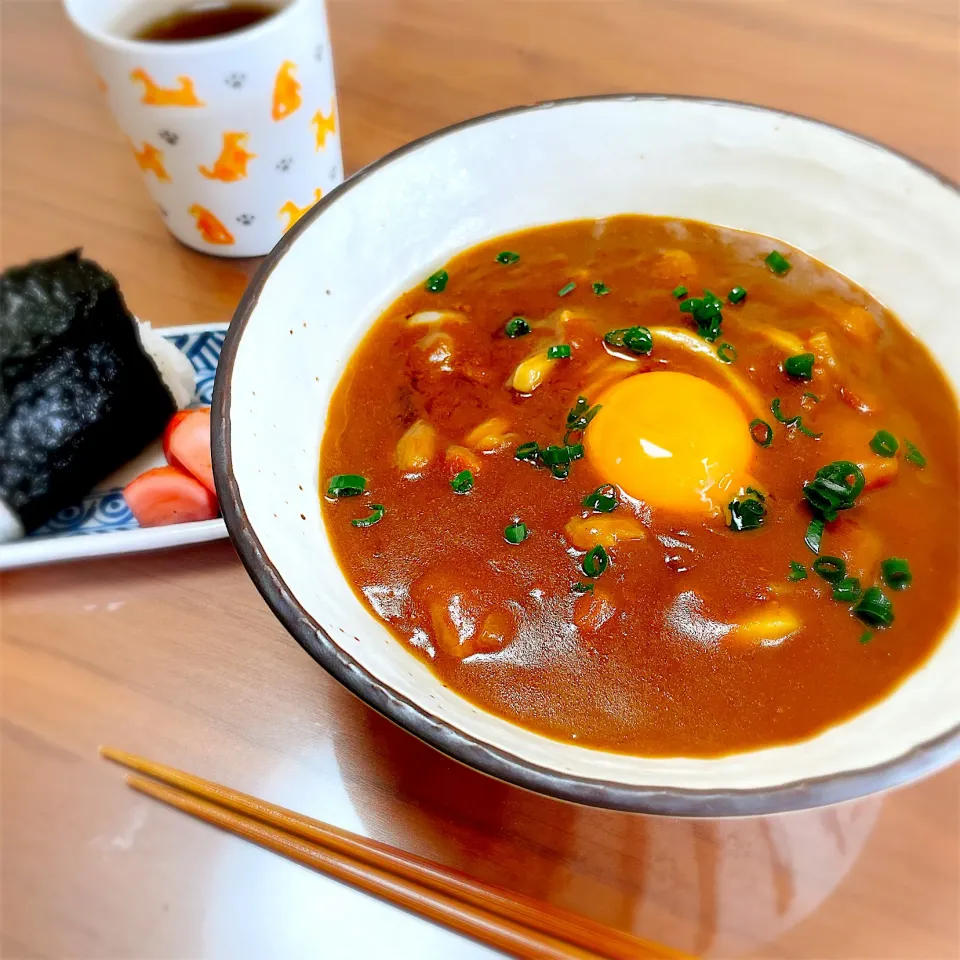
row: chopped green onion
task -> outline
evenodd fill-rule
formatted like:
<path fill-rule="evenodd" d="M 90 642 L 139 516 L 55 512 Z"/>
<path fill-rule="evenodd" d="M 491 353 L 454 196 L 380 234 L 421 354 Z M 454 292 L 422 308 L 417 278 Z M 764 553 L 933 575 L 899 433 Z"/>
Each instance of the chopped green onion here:
<path fill-rule="evenodd" d="M 778 397 L 771 402 L 771 410 L 774 414 L 776 419 L 781 423 L 789 426 L 794 424 L 797 419 L 796 417 L 792 418 L 787 417 L 780 411 L 782 400 Z"/>
<path fill-rule="evenodd" d="M 571 348 L 569 344 L 553 345 L 547 349 L 546 355 L 548 359 L 560 359 L 569 358 L 571 355 Z"/>
<path fill-rule="evenodd" d="M 595 281 L 592 285 L 593 292 L 598 296 L 605 296 L 611 291 L 602 281 Z"/>
<path fill-rule="evenodd" d="M 606 569 L 608 565 L 608 555 L 602 545 L 597 545 L 587 553 L 582 562 L 582 569 L 584 574 L 589 577 L 594 579 L 599 577 Z"/>
<path fill-rule="evenodd" d="M 815 394 L 811 392 L 803 392 L 801 400 L 801 406 L 803 406 L 803 400 L 810 400 L 814 404 L 820 403 L 820 397 Z"/>
<path fill-rule="evenodd" d="M 890 458 L 894 456 L 898 449 L 899 445 L 895 437 L 889 432 L 885 430 L 880 430 L 874 435 L 869 444 L 874 453 L 885 458 Z"/>
<path fill-rule="evenodd" d="M 380 504 L 370 504 L 371 513 L 369 517 L 351 520 L 351 524 L 355 527 L 364 528 L 372 526 L 379 522 L 384 515 L 385 511 L 384 505 Z"/>
<path fill-rule="evenodd" d="M 672 295 L 677 299 L 682 299 L 688 295 L 688 290 L 684 285 L 679 285 L 672 291 Z"/>
<path fill-rule="evenodd" d="M 571 587 L 573 593 L 584 594 L 588 592 L 593 593 L 595 584 L 591 583 L 586 583 L 582 581 L 578 581 Z"/>
<path fill-rule="evenodd" d="M 646 327 L 634 326 L 626 330 L 623 337 L 624 345 L 634 353 L 642 355 L 649 354 L 653 347 L 653 341 L 651 333 Z"/>
<path fill-rule="evenodd" d="M 759 528 L 763 524 L 766 513 L 766 508 L 763 502 L 754 495 L 735 499 L 728 504 L 728 510 L 730 517 L 728 525 L 731 530 L 738 531 L 746 531 Z"/>
<path fill-rule="evenodd" d="M 709 342 L 715 342 L 721 334 L 722 312 L 723 302 L 708 290 L 704 290 L 703 296 L 699 298 L 692 298 L 684 300 L 679 305 L 681 312 L 690 313 L 697 328 L 697 334 Z"/>
<path fill-rule="evenodd" d="M 584 449 L 582 444 L 578 443 L 571 445 L 550 445 L 540 451 L 540 457 L 547 466 L 553 466 L 559 464 L 567 464 L 571 462 L 582 458 L 584 454 Z"/>
<path fill-rule="evenodd" d="M 540 451 L 539 455 L 544 464 L 549 467 L 553 476 L 559 479 L 564 479 L 568 476 L 570 463 L 583 457 L 585 451 L 581 443 L 571 445 L 550 445 Z"/>
<path fill-rule="evenodd" d="M 822 432 L 816 432 L 811 430 L 804 425 L 801 418 L 798 416 L 795 423 L 791 426 L 795 426 L 798 431 L 807 436 L 814 439 L 818 439 L 822 436 Z"/>
<path fill-rule="evenodd" d="M 449 276 L 446 270 L 441 269 L 429 277 L 425 284 L 425 289 L 430 292 L 436 293 L 444 291 L 449 279 Z"/>
<path fill-rule="evenodd" d="M 773 439 L 773 428 L 766 422 L 758 418 L 751 421 L 749 428 L 751 437 L 758 445 L 765 448 L 771 446 Z"/>
<path fill-rule="evenodd" d="M 508 251 L 503 251 L 498 254 L 495 259 L 499 264 L 510 265 L 519 261 L 520 255 L 514 252 Z"/>
<path fill-rule="evenodd" d="M 589 401 L 584 396 L 578 396 L 577 400 L 573 407 L 567 414 L 566 423 L 568 427 L 572 426 L 574 422 L 578 420 L 589 408 Z"/>
<path fill-rule="evenodd" d="M 464 494 L 470 491 L 474 485 L 474 480 L 473 475 L 470 470 L 466 469 L 457 474 L 450 482 L 451 487 L 456 494 Z"/>
<path fill-rule="evenodd" d="M 905 460 L 922 469 L 927 465 L 927 461 L 925 457 L 913 443 L 908 440 L 904 441 L 906 449 Z"/>
<path fill-rule="evenodd" d="M 624 346 L 623 339 L 623 335 L 626 331 L 627 328 L 619 328 L 607 332 L 604 336 L 604 342 L 610 346 L 617 348 L 621 348 Z"/>
<path fill-rule="evenodd" d="M 569 444 L 572 436 L 576 434 L 582 434 L 592 420 L 601 409 L 601 405 L 596 405 L 590 409 L 587 399 L 580 396 L 572 409 L 568 412 L 566 420 L 566 432 L 564 436 L 564 445 Z"/>
<path fill-rule="evenodd" d="M 538 442 L 527 442 L 518 446 L 515 452 L 515 459 L 523 461 L 537 462 L 540 458 L 540 450 Z"/>
<path fill-rule="evenodd" d="M 860 599 L 861 593 L 861 585 L 859 579 L 854 577 L 846 577 L 834 584 L 832 595 L 833 599 L 841 602 L 854 603 Z"/>
<path fill-rule="evenodd" d="M 813 367 L 815 360 L 814 354 L 810 353 L 804 353 L 786 358 L 783 365 L 784 372 L 790 376 L 795 378 L 807 380 L 811 379 L 813 374 Z"/>
<path fill-rule="evenodd" d="M 359 475 L 336 475 L 331 477 L 328 483 L 327 496 L 336 498 L 356 496 L 362 494 L 366 487 L 366 479 Z"/>
<path fill-rule="evenodd" d="M 891 601 L 885 596 L 880 588 L 873 586 L 867 589 L 853 608 L 853 613 L 870 626 L 883 627 L 888 626 L 894 622 L 894 614 Z"/>
<path fill-rule="evenodd" d="M 860 467 L 849 461 L 836 461 L 817 470 L 814 480 L 804 484 L 803 494 L 812 509 L 824 520 L 832 522 L 837 518 L 838 511 L 851 508 L 865 486 L 865 479 Z"/>
<path fill-rule="evenodd" d="M 558 296 L 565 296 L 573 291 L 576 287 L 576 282 L 570 281 L 561 288 L 560 288 L 558 292 Z"/>
<path fill-rule="evenodd" d="M 588 401 L 585 397 L 578 396 L 577 402 L 571 410 L 567 413 L 566 424 L 568 429 L 584 430 L 600 410 L 602 405 L 596 405 L 591 408 Z"/>
<path fill-rule="evenodd" d="M 900 558 L 890 558 L 883 561 L 881 565 L 881 571 L 884 582 L 892 589 L 898 591 L 908 588 L 912 582 L 913 577 L 907 560 Z"/>
<path fill-rule="evenodd" d="M 525 318 L 518 316 L 508 321 L 505 327 L 505 333 L 508 338 L 517 338 L 529 334 L 531 331 L 530 325 Z"/>
<path fill-rule="evenodd" d="M 567 463 L 571 462 L 567 446 L 555 445 L 550 445 L 541 451 L 540 456 L 544 463 L 548 466 L 552 466 L 556 464 Z"/>
<path fill-rule="evenodd" d="M 812 519 L 809 524 L 804 539 L 805 544 L 814 554 L 818 554 L 820 549 L 824 527 L 824 521 L 819 519 Z"/>
<path fill-rule="evenodd" d="M 602 409 L 602 405 L 596 404 L 588 410 L 586 414 L 585 413 L 581 419 L 584 429 L 600 411 Z"/>
<path fill-rule="evenodd" d="M 846 575 L 846 566 L 845 561 L 841 558 L 830 556 L 819 556 L 812 564 L 812 570 L 829 583 L 834 584 L 843 580 Z"/>
<path fill-rule="evenodd" d="M 771 409 L 777 421 L 790 428 L 795 428 L 805 435 L 815 439 L 822 436 L 822 432 L 816 432 L 812 431 L 803 424 L 801 415 L 796 415 L 792 417 L 788 417 L 781 412 L 781 398 L 777 397 L 771 403 Z"/>
<path fill-rule="evenodd" d="M 808 574 L 804 565 L 797 561 L 790 561 L 790 571 L 787 577 L 787 580 L 793 582 L 799 581 L 807 579 Z"/>
<path fill-rule="evenodd" d="M 583 506 L 598 512 L 605 513 L 611 513 L 619 504 L 616 488 L 611 485 L 604 485 L 599 487 L 592 493 L 585 497 L 582 501 Z"/>
<path fill-rule="evenodd" d="M 516 520 L 514 523 L 506 527 L 504 531 L 504 537 L 507 542 L 515 545 L 520 543 L 527 539 L 530 534 L 526 525 Z"/>
<path fill-rule="evenodd" d="M 774 250 L 765 257 L 765 262 L 770 269 L 775 273 L 781 276 L 786 274 L 791 269 L 791 265 L 785 257 L 777 251 Z"/>
<path fill-rule="evenodd" d="M 740 286 L 736 286 L 728 293 L 728 302 L 732 304 L 738 304 L 745 300 L 747 296 L 747 290 Z"/>
<path fill-rule="evenodd" d="M 604 337 L 604 341 L 609 345 L 615 348 L 625 348 L 638 355 L 648 355 L 653 349 L 653 340 L 651 332 L 646 327 L 635 326 L 609 331 Z"/>
<path fill-rule="evenodd" d="M 731 363 L 735 361 L 738 355 L 736 350 L 731 343 L 724 342 L 717 348 L 717 355 L 720 360 L 725 363 Z"/>
<path fill-rule="evenodd" d="M 873 637 L 873 633 L 870 631 L 866 631 L 862 633 L 858 641 L 861 644 L 866 644 L 870 642 Z"/>

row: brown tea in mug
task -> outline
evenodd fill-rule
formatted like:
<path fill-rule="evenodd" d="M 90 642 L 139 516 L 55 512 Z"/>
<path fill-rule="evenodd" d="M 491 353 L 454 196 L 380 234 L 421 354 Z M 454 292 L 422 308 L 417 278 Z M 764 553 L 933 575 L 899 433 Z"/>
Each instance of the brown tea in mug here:
<path fill-rule="evenodd" d="M 180 9 L 155 20 L 136 32 L 135 39 L 154 42 L 181 42 L 207 39 L 241 31 L 257 24 L 276 14 L 279 9 L 276 3 L 256 2 L 232 2 L 228 0 L 210 0 L 185 5 Z"/>

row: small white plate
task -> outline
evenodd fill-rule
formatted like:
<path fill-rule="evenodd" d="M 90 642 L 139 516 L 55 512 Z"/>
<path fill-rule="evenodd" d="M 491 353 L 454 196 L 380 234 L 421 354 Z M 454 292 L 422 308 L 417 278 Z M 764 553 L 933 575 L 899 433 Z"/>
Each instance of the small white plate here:
<path fill-rule="evenodd" d="M 107 478 L 78 505 L 63 510 L 42 527 L 22 539 L 0 544 L 0 570 L 53 562 L 167 548 L 223 538 L 227 535 L 224 522 L 220 519 L 141 529 L 122 496 L 122 488 L 136 476 L 148 469 L 166 464 L 159 439 L 132 461 Z M 210 405 L 218 360 L 228 323 L 166 327 L 156 331 L 170 341 L 188 357 L 196 373 L 196 388 L 191 406 Z"/>

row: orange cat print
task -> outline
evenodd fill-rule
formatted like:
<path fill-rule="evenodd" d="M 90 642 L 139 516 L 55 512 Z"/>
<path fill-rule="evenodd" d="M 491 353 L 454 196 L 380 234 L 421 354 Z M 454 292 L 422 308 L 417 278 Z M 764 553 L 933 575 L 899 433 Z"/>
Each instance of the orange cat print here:
<path fill-rule="evenodd" d="M 281 219 L 285 219 L 284 232 L 286 232 L 317 202 L 322 198 L 323 192 L 321 188 L 315 188 L 315 200 L 303 207 L 299 207 L 292 201 L 288 201 L 279 209 L 278 214 Z"/>
<path fill-rule="evenodd" d="M 322 150 L 325 146 L 327 136 L 336 132 L 335 100 L 331 98 L 330 114 L 325 116 L 321 110 L 317 111 L 312 120 L 316 134 L 316 151 Z"/>
<path fill-rule="evenodd" d="M 273 95 L 272 116 L 274 121 L 282 120 L 294 113 L 302 105 L 302 99 L 300 93 L 301 85 L 293 74 L 297 67 L 292 61 L 284 61 L 277 73 L 275 81 Z"/>
<path fill-rule="evenodd" d="M 198 167 L 200 173 L 206 178 L 219 180 L 225 182 L 233 182 L 247 178 L 247 163 L 257 155 L 244 149 L 250 134 L 243 132 L 225 132 L 223 136 L 223 141 L 220 154 L 211 167 L 204 165 Z"/>
<path fill-rule="evenodd" d="M 230 245 L 235 242 L 234 237 L 218 218 L 209 210 L 198 204 L 193 204 L 188 211 L 195 219 L 197 228 L 204 240 L 209 243 L 220 245 Z"/>
<path fill-rule="evenodd" d="M 160 182 L 170 182 L 171 178 L 165 168 L 163 160 L 164 156 L 163 151 L 144 141 L 140 150 L 131 144 L 134 156 L 141 170 L 145 173 L 153 173 Z"/>
<path fill-rule="evenodd" d="M 206 105 L 197 96 L 194 90 L 193 80 L 187 76 L 177 76 L 178 87 L 166 88 L 159 86 L 143 68 L 137 68 L 131 72 L 130 76 L 133 81 L 143 85 L 144 90 L 141 102 L 146 105 L 159 106 L 201 107 Z"/>

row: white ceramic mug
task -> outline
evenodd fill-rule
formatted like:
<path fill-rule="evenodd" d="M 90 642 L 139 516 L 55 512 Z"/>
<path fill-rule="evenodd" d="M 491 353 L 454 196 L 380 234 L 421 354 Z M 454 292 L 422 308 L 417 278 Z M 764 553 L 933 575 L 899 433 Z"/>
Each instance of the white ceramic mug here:
<path fill-rule="evenodd" d="M 240 257 L 266 254 L 300 215 L 343 179 L 342 162 L 331 50 L 323 0 L 274 0 L 279 12 L 244 31 L 195 41 L 158 43 L 132 39 L 138 30 L 165 15 L 187 6 L 183 0 L 63 0 L 69 17 L 84 35 L 104 93 L 142 171 L 147 186 L 172 234 L 185 245 L 209 254 Z"/>

